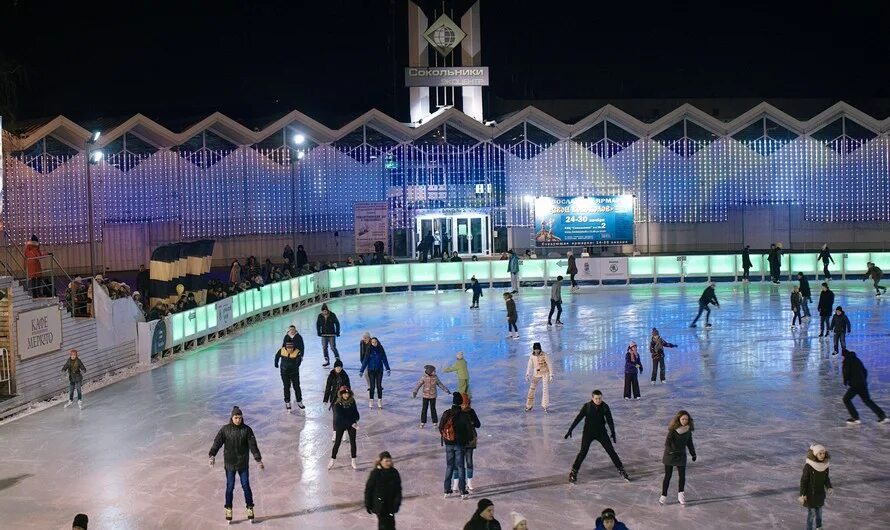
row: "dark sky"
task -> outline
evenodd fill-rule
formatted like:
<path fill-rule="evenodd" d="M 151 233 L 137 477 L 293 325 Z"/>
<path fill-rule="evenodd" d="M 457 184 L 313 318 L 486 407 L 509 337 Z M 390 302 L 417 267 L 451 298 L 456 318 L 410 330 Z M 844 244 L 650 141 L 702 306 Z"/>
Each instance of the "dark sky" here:
<path fill-rule="evenodd" d="M 374 106 L 407 122 L 407 89 L 402 87 L 402 71 L 407 59 L 406 0 L 228 1 L 127 1 L 53 2 L 37 0 L 0 0 L 0 71 L 5 71 L 0 102 L 20 120 L 64 114 L 76 120 L 132 115 L 138 111 L 178 129 L 217 109 L 251 126 L 263 124 L 296 108 L 335 128 Z M 775 98 L 819 97 L 854 101 L 890 97 L 890 1 L 821 3 L 712 1 L 693 4 L 672 1 L 652 3 L 616 0 L 578 2 L 511 0 L 482 0 L 483 63 L 491 68 L 492 82 L 486 96 L 507 99 L 586 99 L 732 97 Z M 10 103 L 9 79 L 16 83 L 16 95 Z"/>

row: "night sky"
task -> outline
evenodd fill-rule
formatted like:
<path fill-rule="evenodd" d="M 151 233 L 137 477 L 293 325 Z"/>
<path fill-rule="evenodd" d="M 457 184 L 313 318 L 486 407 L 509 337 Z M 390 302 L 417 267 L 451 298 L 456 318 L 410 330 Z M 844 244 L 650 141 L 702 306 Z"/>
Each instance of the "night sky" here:
<path fill-rule="evenodd" d="M 373 107 L 407 122 L 407 89 L 403 88 L 402 69 L 407 63 L 406 0 L 232 1 L 128 1 L 54 2 L 35 0 L 0 0 L 0 112 L 21 121 L 63 114 L 77 120 L 128 117 L 139 111 L 177 130 L 218 109 L 251 127 L 260 126 L 295 108 L 335 128 Z M 649 8 L 645 2 L 607 1 L 564 2 L 482 0 L 483 63 L 491 68 L 492 86 L 485 91 L 487 100 L 670 98 L 826 98 L 864 104 L 871 99 L 890 97 L 890 1 L 830 4 L 782 2 L 660 2 Z"/>

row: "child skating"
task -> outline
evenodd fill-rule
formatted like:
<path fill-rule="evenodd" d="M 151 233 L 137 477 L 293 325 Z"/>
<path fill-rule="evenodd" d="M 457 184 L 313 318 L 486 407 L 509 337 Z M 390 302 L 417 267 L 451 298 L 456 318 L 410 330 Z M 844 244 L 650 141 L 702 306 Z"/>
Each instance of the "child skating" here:
<path fill-rule="evenodd" d="M 239 477 L 245 498 L 247 519 L 253 521 L 254 517 L 254 502 L 249 480 L 249 454 L 252 453 L 260 469 L 264 469 L 260 452 L 252 429 L 244 423 L 241 408 L 234 406 L 230 416 L 230 422 L 222 427 L 216 436 L 209 452 L 210 466 L 214 466 L 216 453 L 224 446 L 224 465 L 226 476 L 225 504 L 226 520 L 231 523 L 233 516 L 233 498 L 236 472 Z"/>
<path fill-rule="evenodd" d="M 841 350 L 846 350 L 846 335 L 851 333 L 851 322 L 843 310 L 842 306 L 836 306 L 834 317 L 833 315 L 829 329 L 834 332 L 833 349 L 833 355 L 837 355 L 839 352 L 839 345 Z"/>
<path fill-rule="evenodd" d="M 636 343 L 632 341 L 628 346 L 626 354 L 625 365 L 624 398 L 627 400 L 632 399 L 640 399 L 641 395 L 639 385 L 638 375 L 643 372 L 643 367 L 641 363 L 641 359 L 638 352 Z"/>
<path fill-rule="evenodd" d="M 456 353 L 456 360 L 452 365 L 443 369 L 444 373 L 455 372 L 458 380 L 457 387 L 457 393 L 470 395 L 469 377 L 467 361 L 465 360 L 463 352 L 460 351 Z"/>
<path fill-rule="evenodd" d="M 422 388 L 422 403 L 420 428 L 424 428 L 427 422 L 427 414 L 428 408 L 433 423 L 438 425 L 438 416 L 436 408 L 437 392 L 437 387 L 450 394 L 450 390 L 443 384 L 436 373 L 436 368 L 432 365 L 425 365 L 424 370 L 424 374 L 413 390 L 412 397 L 416 399 L 418 390 Z"/>
<path fill-rule="evenodd" d="M 62 368 L 62 372 L 67 372 L 69 384 L 69 399 L 64 407 L 66 408 L 73 404 L 73 400 L 75 389 L 77 393 L 77 403 L 79 408 L 82 409 L 82 386 L 83 374 L 86 370 L 84 365 L 78 356 L 78 351 L 72 348 L 69 352 L 69 356 Z"/>
<path fill-rule="evenodd" d="M 556 280 L 551 284 L 550 309 L 548 316 L 548 326 L 552 326 L 552 319 L 554 311 L 557 311 L 556 322 L 556 326 L 563 326 L 563 322 L 561 321 L 562 309 L 561 289 L 563 277 L 561 276 L 557 276 Z"/>
<path fill-rule="evenodd" d="M 829 475 L 829 456 L 824 446 L 815 443 L 810 448 L 807 454 L 800 482 L 800 492 L 799 501 L 807 510 L 807 530 L 822 530 L 822 509 L 827 495 L 832 493 L 832 487 Z"/>
<path fill-rule="evenodd" d="M 511 293 L 504 293 L 503 295 L 505 302 L 507 312 L 508 332 L 507 338 L 518 339 L 519 337 L 517 322 L 518 318 L 516 306 Z"/>
<path fill-rule="evenodd" d="M 791 325 L 791 330 L 795 329 L 795 323 L 802 324 L 801 312 L 802 300 L 802 296 L 798 286 L 793 286 L 791 291 L 790 302 L 791 308 L 793 315 Z"/>
<path fill-rule="evenodd" d="M 470 308 L 473 309 L 479 309 L 479 301 L 483 294 L 482 286 L 474 275 L 471 279 L 472 301 Z"/>
<path fill-rule="evenodd" d="M 539 382 L 543 385 L 541 404 L 546 413 L 549 406 L 549 385 L 553 379 L 552 365 L 548 354 L 542 350 L 540 342 L 535 342 L 528 362 L 526 376 L 526 381 L 530 381 L 525 408 L 526 413 L 533 409 L 537 385 Z"/>
<path fill-rule="evenodd" d="M 649 347 L 652 360 L 652 369 L 651 382 L 654 386 L 656 382 L 656 377 L 660 367 L 660 379 L 661 383 L 666 383 L 665 358 L 664 348 L 675 348 L 677 345 L 666 341 L 660 334 L 658 329 L 653 327 Z"/>

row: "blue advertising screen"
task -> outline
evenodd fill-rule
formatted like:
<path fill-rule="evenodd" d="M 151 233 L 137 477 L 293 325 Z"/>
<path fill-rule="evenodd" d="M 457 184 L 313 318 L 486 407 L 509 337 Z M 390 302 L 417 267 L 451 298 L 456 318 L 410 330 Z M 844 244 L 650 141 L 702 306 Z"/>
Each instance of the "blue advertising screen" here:
<path fill-rule="evenodd" d="M 634 200 L 632 195 L 609 195 L 607 196 L 567 197 L 540 197 L 535 199 L 535 246 L 590 246 L 628 244 L 633 244 Z"/>

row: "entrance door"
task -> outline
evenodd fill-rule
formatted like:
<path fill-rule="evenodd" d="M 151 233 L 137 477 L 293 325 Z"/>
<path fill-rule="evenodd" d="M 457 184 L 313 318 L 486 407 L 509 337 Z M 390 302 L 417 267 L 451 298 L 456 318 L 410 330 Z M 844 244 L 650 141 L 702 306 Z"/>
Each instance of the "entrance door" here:
<path fill-rule="evenodd" d="M 436 257 L 450 254 L 455 251 L 462 256 L 468 256 L 489 253 L 490 229 L 489 217 L 481 214 L 440 215 L 421 215 L 416 218 L 415 246 L 419 243 L 422 237 L 431 231 L 434 238 L 434 250 L 430 253 Z"/>

